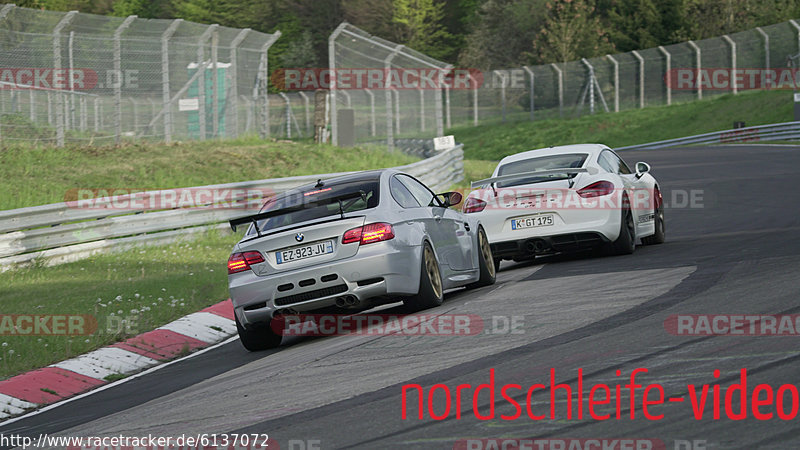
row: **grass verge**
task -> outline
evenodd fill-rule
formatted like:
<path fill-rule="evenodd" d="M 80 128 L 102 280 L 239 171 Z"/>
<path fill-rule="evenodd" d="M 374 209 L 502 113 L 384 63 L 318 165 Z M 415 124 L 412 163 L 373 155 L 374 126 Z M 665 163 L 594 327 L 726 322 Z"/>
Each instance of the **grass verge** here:
<path fill-rule="evenodd" d="M 143 143 L 100 147 L 57 147 L 14 145 L 0 148 L 0 210 L 33 206 L 64 201 L 68 189 L 120 189 L 143 190 L 185 187 L 311 174 L 340 172 L 397 166 L 414 162 L 416 158 L 400 153 L 390 153 L 373 148 L 340 148 L 327 145 L 317 145 L 310 142 L 265 141 L 253 137 L 227 141 L 211 141 L 158 144 Z"/>
<path fill-rule="evenodd" d="M 118 253 L 98 255 L 77 262 L 50 267 L 32 266 L 0 274 L 0 302 L 2 314 L 53 315 L 87 314 L 95 317 L 98 326 L 96 331 L 87 335 L 37 335 L 7 336 L 9 322 L 0 324 L 3 332 L 0 338 L 0 379 L 45 366 L 142 333 L 227 298 L 227 276 L 226 261 L 232 247 L 241 237 L 237 234 L 209 232 L 196 239 L 164 246 L 142 248 Z"/>
<path fill-rule="evenodd" d="M 793 121 L 793 106 L 792 93 L 788 91 L 758 91 L 723 95 L 705 100 L 668 106 L 659 106 L 613 113 L 604 113 L 571 119 L 550 119 L 532 122 L 526 121 L 449 129 L 447 134 L 453 134 L 458 142 L 464 142 L 465 159 L 496 161 L 507 155 L 537 148 L 578 143 L 601 143 L 614 147 L 650 142 L 722 130 L 731 129 L 734 121 L 745 121 L 748 126 Z"/>

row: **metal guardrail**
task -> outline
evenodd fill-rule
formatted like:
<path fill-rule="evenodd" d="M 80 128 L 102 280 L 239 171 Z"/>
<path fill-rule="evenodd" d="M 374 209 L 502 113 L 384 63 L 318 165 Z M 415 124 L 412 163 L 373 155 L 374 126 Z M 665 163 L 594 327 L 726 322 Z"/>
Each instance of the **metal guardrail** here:
<path fill-rule="evenodd" d="M 149 191 L 91 200 L 91 208 L 79 207 L 78 202 L 65 202 L 47 205 L 0 211 L 0 254 L 0 271 L 41 258 L 51 265 L 83 258 L 113 248 L 127 248 L 134 245 L 167 243 L 186 235 L 214 228 L 226 228 L 228 219 L 247 215 L 245 208 L 248 201 L 260 205 L 268 195 L 321 179 L 326 179 L 352 172 L 345 172 L 252 181 L 159 191 Z M 396 168 L 418 178 L 435 190 L 444 190 L 463 179 L 463 143 L 421 161 Z M 224 198 L 225 206 L 210 200 L 184 208 L 153 210 L 143 207 L 146 199 L 161 198 L 164 193 L 182 190 L 199 191 L 227 191 L 231 193 Z"/>
<path fill-rule="evenodd" d="M 800 122 L 787 122 L 782 123 L 739 128 L 697 135 L 635 145 L 615 148 L 615 150 L 632 150 L 655 149 L 689 145 L 726 143 L 741 143 L 765 141 L 800 139 Z"/>

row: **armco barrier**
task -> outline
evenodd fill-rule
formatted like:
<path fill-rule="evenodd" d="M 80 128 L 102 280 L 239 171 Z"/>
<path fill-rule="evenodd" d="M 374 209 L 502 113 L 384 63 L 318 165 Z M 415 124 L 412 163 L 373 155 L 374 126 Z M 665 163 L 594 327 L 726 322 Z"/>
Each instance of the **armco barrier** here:
<path fill-rule="evenodd" d="M 763 125 L 720 131 L 692 136 L 615 148 L 618 150 L 653 149 L 690 145 L 698 145 L 725 143 L 740 143 L 782 140 L 792 140 L 800 138 L 800 122 L 786 122 L 784 123 Z"/>
<path fill-rule="evenodd" d="M 228 190 L 238 192 L 224 200 L 235 203 L 234 208 L 214 208 L 210 201 L 193 207 L 153 211 L 142 208 L 116 208 L 121 203 L 131 205 L 146 198 L 159 197 L 162 191 L 151 191 L 100 199 L 93 202 L 93 208 L 78 208 L 66 202 L 40 206 L 0 211 L 0 253 L 0 272 L 41 258 L 50 265 L 84 258 L 94 253 L 140 245 L 160 244 L 174 241 L 184 236 L 214 228 L 227 228 L 226 220 L 247 214 L 241 207 L 247 193 L 275 193 L 322 178 L 328 179 L 345 173 L 332 173 L 205 186 L 185 189 Z M 418 178 L 436 191 L 444 190 L 463 179 L 463 145 L 460 144 L 421 161 L 397 168 Z"/>

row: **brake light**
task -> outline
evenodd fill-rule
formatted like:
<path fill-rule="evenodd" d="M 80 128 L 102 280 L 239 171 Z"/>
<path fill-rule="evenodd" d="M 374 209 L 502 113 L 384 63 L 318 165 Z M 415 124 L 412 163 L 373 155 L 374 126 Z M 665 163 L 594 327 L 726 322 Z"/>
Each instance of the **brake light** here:
<path fill-rule="evenodd" d="M 487 204 L 486 202 L 477 198 L 473 197 L 469 197 L 466 201 L 463 208 L 463 213 L 471 213 L 480 212 L 484 210 Z"/>
<path fill-rule="evenodd" d="M 592 184 L 581 189 L 577 191 L 578 195 L 584 198 L 590 198 L 603 196 L 611 194 L 614 190 L 614 184 L 608 181 L 600 181 Z"/>
<path fill-rule="evenodd" d="M 342 238 L 342 243 L 345 244 L 359 242 L 359 245 L 363 245 L 371 243 L 389 240 L 395 237 L 391 224 L 385 223 L 375 223 L 351 229 L 346 231 Z"/>
<path fill-rule="evenodd" d="M 234 253 L 230 255 L 228 262 L 228 273 L 232 274 L 248 270 L 250 269 L 250 265 L 264 262 L 265 260 L 259 251 L 249 251 L 242 253 Z"/>

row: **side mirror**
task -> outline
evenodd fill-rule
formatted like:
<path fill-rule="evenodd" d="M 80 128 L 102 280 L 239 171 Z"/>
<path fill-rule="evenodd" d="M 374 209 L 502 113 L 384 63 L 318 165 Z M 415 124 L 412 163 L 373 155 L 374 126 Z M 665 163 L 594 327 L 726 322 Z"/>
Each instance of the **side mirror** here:
<path fill-rule="evenodd" d="M 641 178 L 644 174 L 649 172 L 650 170 L 650 165 L 644 162 L 637 162 L 635 165 L 636 175 L 636 179 Z"/>
<path fill-rule="evenodd" d="M 457 192 L 446 192 L 448 193 L 437 194 L 437 197 L 439 197 L 446 208 L 447 207 L 456 206 L 462 202 L 463 197 L 461 193 Z"/>

